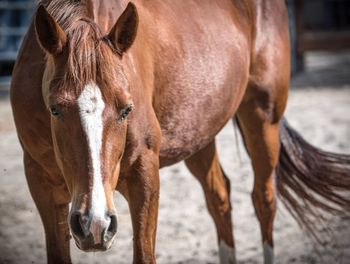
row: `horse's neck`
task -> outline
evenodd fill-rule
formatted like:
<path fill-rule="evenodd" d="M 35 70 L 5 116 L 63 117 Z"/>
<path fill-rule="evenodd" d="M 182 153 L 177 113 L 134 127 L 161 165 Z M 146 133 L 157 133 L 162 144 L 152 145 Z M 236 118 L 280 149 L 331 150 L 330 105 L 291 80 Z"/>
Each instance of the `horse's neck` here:
<path fill-rule="evenodd" d="M 112 27 L 115 23 L 122 12 L 126 7 L 129 1 L 125 0 L 113 0 L 115 1 L 107 0 L 87 0 L 81 4 L 86 5 L 88 16 L 90 18 L 97 24 L 98 24 L 102 31 L 107 33 Z M 47 7 L 52 3 L 61 3 L 63 7 L 66 3 L 72 4 L 65 0 L 37 0 L 37 5 L 41 4 Z"/>
<path fill-rule="evenodd" d="M 103 32 L 107 32 L 111 29 L 126 6 L 128 1 L 124 0 L 111 1 L 109 0 L 88 0 L 87 3 L 87 7 L 90 15 L 96 24 L 98 24 L 100 28 L 101 28 Z"/>

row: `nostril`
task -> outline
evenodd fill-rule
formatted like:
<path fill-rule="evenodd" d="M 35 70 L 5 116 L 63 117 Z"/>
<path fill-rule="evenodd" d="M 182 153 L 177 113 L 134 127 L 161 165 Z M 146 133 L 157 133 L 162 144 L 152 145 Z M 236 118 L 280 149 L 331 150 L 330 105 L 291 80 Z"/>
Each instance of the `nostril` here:
<path fill-rule="evenodd" d="M 110 215 L 110 223 L 105 234 L 104 239 L 106 241 L 108 241 L 113 238 L 117 231 L 117 219 L 116 215 Z"/>
<path fill-rule="evenodd" d="M 117 219 L 116 215 L 111 215 L 110 218 L 111 219 L 110 224 L 107 231 L 109 232 L 116 233 L 117 229 Z"/>
<path fill-rule="evenodd" d="M 72 231 L 75 235 L 81 238 L 84 238 L 88 236 L 89 234 L 89 218 L 85 216 L 81 216 L 83 215 L 79 212 L 76 212 L 71 215 L 71 219 L 70 224 Z"/>

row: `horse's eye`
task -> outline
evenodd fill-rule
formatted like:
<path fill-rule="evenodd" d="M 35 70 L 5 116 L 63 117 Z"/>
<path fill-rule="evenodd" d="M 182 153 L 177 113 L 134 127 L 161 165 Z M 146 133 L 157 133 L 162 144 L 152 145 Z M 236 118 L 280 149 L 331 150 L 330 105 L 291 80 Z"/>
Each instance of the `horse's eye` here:
<path fill-rule="evenodd" d="M 57 117 L 61 114 L 60 113 L 57 107 L 53 106 L 51 106 L 50 109 L 51 114 L 55 117 Z"/>
<path fill-rule="evenodd" d="M 129 114 L 133 109 L 133 105 L 131 104 L 127 106 L 122 110 L 118 119 L 120 121 L 124 121 L 122 120 L 126 119 Z"/>

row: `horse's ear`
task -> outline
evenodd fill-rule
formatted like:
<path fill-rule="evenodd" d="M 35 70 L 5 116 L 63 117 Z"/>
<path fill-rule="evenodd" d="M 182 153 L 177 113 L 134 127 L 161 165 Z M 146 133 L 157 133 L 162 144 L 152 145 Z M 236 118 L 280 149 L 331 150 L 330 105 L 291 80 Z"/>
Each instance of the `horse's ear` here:
<path fill-rule="evenodd" d="M 122 54 L 130 48 L 134 41 L 136 36 L 138 25 L 138 15 L 136 7 L 133 3 L 129 2 L 126 8 L 113 27 L 108 35 L 109 39 L 118 53 Z"/>
<path fill-rule="evenodd" d="M 43 5 L 40 5 L 37 10 L 35 18 L 35 27 L 38 40 L 41 46 L 44 50 L 52 55 L 57 55 L 61 53 L 67 42 L 67 38 L 66 34 L 59 25 L 54 19 L 47 11 Z"/>

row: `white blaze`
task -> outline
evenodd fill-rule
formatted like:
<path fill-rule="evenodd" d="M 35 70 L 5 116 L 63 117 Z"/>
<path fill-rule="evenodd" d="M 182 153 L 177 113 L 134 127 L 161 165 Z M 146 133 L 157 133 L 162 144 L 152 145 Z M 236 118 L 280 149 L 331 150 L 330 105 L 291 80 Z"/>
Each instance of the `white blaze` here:
<path fill-rule="evenodd" d="M 102 144 L 103 125 L 102 116 L 105 106 L 100 89 L 96 84 L 92 83 L 85 86 L 78 99 L 79 112 L 81 121 L 82 127 L 87 137 L 87 141 L 90 152 L 93 172 L 93 182 L 91 207 L 90 210 L 95 220 L 106 222 L 105 215 L 107 206 L 105 193 L 102 182 L 101 163 L 100 156 Z"/>
<path fill-rule="evenodd" d="M 236 263 L 235 249 L 232 247 L 228 246 L 225 242 L 221 240 L 219 244 L 219 250 L 220 264 L 236 264 L 237 262 Z"/>

